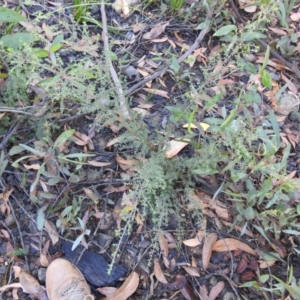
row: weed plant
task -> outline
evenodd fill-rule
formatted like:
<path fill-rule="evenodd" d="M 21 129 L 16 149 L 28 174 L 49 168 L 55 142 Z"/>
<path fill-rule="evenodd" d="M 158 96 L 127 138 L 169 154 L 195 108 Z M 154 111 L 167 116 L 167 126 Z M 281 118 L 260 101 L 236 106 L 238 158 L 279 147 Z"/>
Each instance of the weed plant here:
<path fill-rule="evenodd" d="M 186 220 L 180 216 L 183 206 L 190 202 L 189 193 L 195 188 L 194 177 L 221 174 L 224 179 L 223 191 L 232 202 L 237 216 L 235 222 L 247 226 L 250 221 L 259 220 L 259 225 L 253 225 L 267 239 L 266 233 L 270 231 L 277 235 L 283 230 L 297 231 L 297 220 L 298 214 L 296 208 L 290 206 L 288 202 L 299 184 L 298 180 L 289 179 L 285 166 L 291 149 L 280 142 L 279 129 L 275 116 L 271 113 L 258 122 L 262 100 L 255 88 L 251 91 L 237 88 L 232 110 L 228 111 L 219 101 L 224 97 L 222 91 L 213 97 L 209 95 L 208 90 L 212 82 L 210 70 L 203 69 L 205 82 L 196 86 L 190 83 L 190 89 L 194 95 L 205 95 L 202 106 L 205 111 L 215 112 L 203 120 L 211 126 L 206 133 L 200 128 L 177 138 L 190 140 L 190 144 L 195 150 L 193 157 L 180 156 L 166 160 L 165 152 L 174 136 L 174 124 L 184 121 L 173 112 L 173 123 L 165 130 L 164 134 L 158 134 L 155 139 L 151 139 L 147 128 L 140 115 L 131 111 L 131 121 L 128 122 L 119 117 L 119 110 L 116 93 L 108 72 L 104 56 L 95 59 L 85 54 L 80 59 L 65 66 L 61 55 L 64 50 L 57 48 L 48 51 L 47 57 L 42 58 L 37 55 L 37 48 L 35 44 L 23 45 L 19 48 L 9 52 L 5 46 L 0 49 L 1 55 L 10 67 L 5 89 L 1 93 L 0 105 L 13 108 L 21 101 L 23 107 L 32 107 L 34 116 L 38 112 L 32 103 L 38 101 L 48 106 L 45 113 L 27 121 L 46 129 L 35 134 L 40 138 L 46 138 L 48 146 L 65 178 L 79 178 L 80 167 L 85 161 L 86 157 L 77 155 L 76 160 L 66 162 L 66 157 L 57 157 L 55 150 L 55 142 L 50 142 L 57 125 L 52 119 L 57 115 L 71 116 L 75 106 L 78 113 L 96 114 L 95 122 L 98 127 L 118 121 L 123 133 L 117 146 L 120 153 L 126 158 L 135 158 L 139 155 L 140 163 L 131 177 L 132 189 L 128 196 L 135 203 L 135 211 L 139 212 L 143 219 L 150 217 L 157 232 L 169 225 L 170 218 L 176 220 L 179 234 L 184 231 L 182 223 Z M 194 109 L 195 102 L 193 97 L 186 97 L 187 108 L 185 122 L 197 123 L 198 111 Z M 57 224 L 63 224 L 62 231 L 78 217 L 78 211 L 69 205 L 71 211 L 64 211 L 63 217 Z M 236 28 L 226 33 L 219 31 L 219 36 L 227 36 L 223 43 L 229 43 L 234 50 L 239 50 Z M 76 23 L 68 26 L 79 30 L 85 40 L 89 39 L 85 25 L 78 27 Z M 42 94 L 27 94 L 31 84 L 41 89 Z M 192 216 L 201 224 L 201 210 L 193 209 Z M 76 42 L 77 34 L 73 33 L 70 37 L 61 42 L 71 44 Z M 39 175 L 49 179 L 49 172 L 39 169 Z M 179 9 L 183 1 L 173 1 L 174 8 Z M 253 182 L 253 176 L 258 176 L 260 184 L 256 186 Z M 133 220 L 133 214 L 128 214 L 128 219 Z M 224 47 L 223 54 L 228 58 Z M 11 159 L 16 159 L 14 152 Z M 34 151 L 26 147 L 26 151 Z"/>

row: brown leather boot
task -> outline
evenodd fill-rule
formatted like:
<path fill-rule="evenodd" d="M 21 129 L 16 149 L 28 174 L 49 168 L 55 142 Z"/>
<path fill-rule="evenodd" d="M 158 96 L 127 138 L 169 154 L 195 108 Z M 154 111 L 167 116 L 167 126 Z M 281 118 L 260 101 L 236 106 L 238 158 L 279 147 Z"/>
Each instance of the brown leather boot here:
<path fill-rule="evenodd" d="M 60 258 L 55 260 L 48 266 L 46 274 L 46 287 L 49 300 L 94 300 L 94 298 L 91 294 L 90 286 L 89 286 L 81 272 L 70 262 L 64 259 Z"/>

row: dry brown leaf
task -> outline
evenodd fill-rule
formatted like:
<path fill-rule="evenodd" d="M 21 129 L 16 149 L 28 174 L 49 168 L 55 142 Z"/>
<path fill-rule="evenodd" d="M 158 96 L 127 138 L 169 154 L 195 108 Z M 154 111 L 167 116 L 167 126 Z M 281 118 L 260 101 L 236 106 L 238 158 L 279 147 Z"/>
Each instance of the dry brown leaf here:
<path fill-rule="evenodd" d="M 123 165 L 127 165 L 132 166 L 130 165 L 135 165 L 140 162 L 138 160 L 130 159 L 132 160 L 127 160 L 123 158 L 117 154 L 116 157 L 116 159 L 118 163 Z"/>
<path fill-rule="evenodd" d="M 296 12 L 298 13 L 292 13 L 290 16 L 291 20 L 294 21 L 299 21 L 300 19 L 300 12 Z"/>
<path fill-rule="evenodd" d="M 102 300 L 125 300 L 129 298 L 136 290 L 139 284 L 139 277 L 137 273 L 136 272 L 132 272 L 126 279 L 122 285 L 116 292 L 109 296 L 101 299 Z"/>
<path fill-rule="evenodd" d="M 255 1 L 253 0 L 239 0 L 240 8 L 245 10 L 246 12 L 250 13 L 254 13 L 256 11 L 257 7 L 256 5 L 250 5 L 255 3 Z"/>
<path fill-rule="evenodd" d="M 207 287 L 204 285 L 200 285 L 199 291 L 200 297 L 201 295 L 201 300 L 209 300 Z"/>
<path fill-rule="evenodd" d="M 143 35 L 143 38 L 146 39 L 153 39 L 157 37 L 162 33 L 166 30 L 165 29 L 169 24 L 169 22 L 165 22 L 167 23 L 162 23 L 158 24 L 150 30 L 151 31 Z"/>
<path fill-rule="evenodd" d="M 113 287 L 104 287 L 102 288 L 97 288 L 97 292 L 98 291 L 102 294 L 106 296 L 109 296 L 113 294 L 117 291 L 117 288 Z"/>
<path fill-rule="evenodd" d="M 115 12 L 120 13 L 122 12 L 124 16 L 127 16 L 130 12 L 131 7 L 135 4 L 139 2 L 139 0 L 116 0 L 114 4 L 111 6 L 117 11 Z"/>
<path fill-rule="evenodd" d="M 183 242 L 186 246 L 191 247 L 195 247 L 201 244 L 201 241 L 199 239 L 195 238 L 191 239 L 185 240 Z"/>
<path fill-rule="evenodd" d="M 183 266 L 183 268 L 188 274 L 192 276 L 199 277 L 201 276 L 198 268 L 197 267 L 187 266 Z"/>
<path fill-rule="evenodd" d="M 49 263 L 48 258 L 47 260 L 47 255 L 50 244 L 50 240 L 48 240 L 45 244 L 40 253 L 39 262 L 42 267 L 48 267 Z"/>
<path fill-rule="evenodd" d="M 165 98 L 169 99 L 168 92 L 166 91 L 156 89 L 150 88 L 143 88 L 143 90 L 151 94 L 153 94 L 161 96 Z"/>
<path fill-rule="evenodd" d="M 111 162 L 104 162 L 92 161 L 88 161 L 88 164 L 95 167 L 102 167 L 111 165 Z"/>
<path fill-rule="evenodd" d="M 165 277 L 162 271 L 158 258 L 155 258 L 154 261 L 154 274 L 158 281 L 162 283 L 167 284 L 168 282 Z"/>
<path fill-rule="evenodd" d="M 52 245 L 55 245 L 59 240 L 59 235 L 57 231 L 56 227 L 53 223 L 52 221 L 46 220 L 45 219 L 44 226 L 48 233 L 52 242 Z"/>
<path fill-rule="evenodd" d="M 216 285 L 215 284 L 212 288 L 209 294 L 209 300 L 214 300 L 219 296 L 220 292 L 224 289 L 225 285 L 226 284 L 222 281 L 218 282 Z"/>
<path fill-rule="evenodd" d="M 264 269 L 272 267 L 276 262 L 275 260 L 267 260 L 269 261 L 263 260 L 259 260 L 259 268 Z"/>
<path fill-rule="evenodd" d="M 83 189 L 85 193 L 94 203 L 98 203 L 99 199 L 100 198 L 96 195 L 94 193 L 91 189 L 83 187 Z"/>
<path fill-rule="evenodd" d="M 280 28 L 272 27 L 268 27 L 268 29 L 277 34 L 281 36 L 283 36 L 287 35 L 287 32 L 283 30 Z"/>
<path fill-rule="evenodd" d="M 132 31 L 135 33 L 141 31 L 146 28 L 146 24 L 142 23 L 137 23 L 139 24 L 136 24 L 132 26 Z"/>
<path fill-rule="evenodd" d="M 169 142 L 170 147 L 169 148 L 166 152 L 166 156 L 167 158 L 171 158 L 178 154 L 184 147 L 188 145 L 188 143 L 186 142 L 176 141 L 174 140 Z"/>
<path fill-rule="evenodd" d="M 161 251 L 164 257 L 168 257 L 169 251 L 168 243 L 163 233 L 159 233 L 159 242 Z"/>
<path fill-rule="evenodd" d="M 160 43 L 164 42 L 168 40 L 168 37 L 166 36 L 161 38 L 156 39 L 152 39 L 151 42 L 156 43 Z"/>
<path fill-rule="evenodd" d="M 10 215 L 10 208 L 8 203 L 9 199 L 9 198 L 11 194 L 14 190 L 14 188 L 13 188 L 10 190 L 0 194 L 0 210 L 3 214 L 7 216 Z"/>
<path fill-rule="evenodd" d="M 217 236 L 215 233 L 211 233 L 205 238 L 202 252 L 202 256 L 203 268 L 205 271 L 207 268 L 208 267 L 212 252 L 212 249 L 217 240 Z"/>
<path fill-rule="evenodd" d="M 40 165 L 39 164 L 35 164 L 29 165 L 23 164 L 23 165 L 26 169 L 31 170 L 31 169 L 34 170 L 39 170 L 40 169 Z"/>
<path fill-rule="evenodd" d="M 215 243 L 212 250 L 218 252 L 224 252 L 228 251 L 241 250 L 245 252 L 249 253 L 255 256 L 257 256 L 257 253 L 251 248 L 246 244 L 235 239 L 229 238 L 224 238 L 226 239 L 219 240 Z"/>
<path fill-rule="evenodd" d="M 22 270 L 21 271 L 19 275 L 19 281 L 23 288 L 26 293 L 31 294 L 29 295 L 33 298 L 43 299 L 47 299 L 46 296 L 45 290 L 33 276 L 26 272 Z"/>
<path fill-rule="evenodd" d="M 42 26 L 43 29 L 47 38 L 51 43 L 53 39 L 53 34 L 51 29 L 50 27 L 45 24 L 47 23 L 43 23 Z"/>

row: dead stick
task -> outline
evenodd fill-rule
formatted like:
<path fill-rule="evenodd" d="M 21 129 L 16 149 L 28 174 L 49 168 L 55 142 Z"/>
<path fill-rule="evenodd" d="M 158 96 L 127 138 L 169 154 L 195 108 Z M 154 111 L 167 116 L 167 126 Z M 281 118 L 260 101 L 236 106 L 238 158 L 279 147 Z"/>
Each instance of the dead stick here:
<path fill-rule="evenodd" d="M 182 56 L 178 58 L 179 63 L 183 61 L 195 50 L 196 50 L 200 43 L 203 39 L 205 35 L 209 32 L 211 24 L 211 20 L 213 13 L 213 9 L 209 9 L 205 22 L 206 25 L 201 31 L 197 38 L 193 44 Z M 168 70 L 171 64 L 168 64 L 168 65 L 162 68 L 151 75 L 145 78 L 127 90 L 123 95 L 127 96 L 132 94 L 143 85 L 148 82 L 161 76 Z"/>
<path fill-rule="evenodd" d="M 107 20 L 106 16 L 104 0 L 102 0 L 101 5 L 102 29 L 103 27 L 102 36 L 104 44 L 104 49 L 106 57 L 106 59 L 108 63 L 111 76 L 114 82 L 119 99 L 121 112 L 125 120 L 126 120 L 130 119 L 130 115 L 129 112 L 127 108 L 124 91 L 123 91 L 121 83 L 109 56 L 109 46 L 108 37 Z"/>

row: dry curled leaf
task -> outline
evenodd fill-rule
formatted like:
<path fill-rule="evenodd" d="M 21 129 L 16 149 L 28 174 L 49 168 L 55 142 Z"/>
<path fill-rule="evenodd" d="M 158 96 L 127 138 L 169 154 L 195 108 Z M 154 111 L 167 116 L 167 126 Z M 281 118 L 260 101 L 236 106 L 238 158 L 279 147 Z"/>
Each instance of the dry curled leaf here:
<path fill-rule="evenodd" d="M 208 267 L 212 252 L 212 249 L 214 245 L 217 240 L 217 236 L 215 233 L 211 233 L 205 238 L 202 252 L 202 256 L 203 268 L 205 271 L 207 268 Z"/>
<path fill-rule="evenodd" d="M 209 300 L 215 300 L 219 295 L 224 288 L 225 287 L 225 283 L 222 281 L 218 282 L 216 285 L 215 284 L 212 288 L 209 294 Z"/>
<path fill-rule="evenodd" d="M 154 261 L 154 274 L 158 281 L 162 283 L 167 284 L 168 282 L 165 277 L 165 276 L 162 271 L 158 258 L 155 258 Z"/>
<path fill-rule="evenodd" d="M 154 27 L 147 33 L 146 32 L 143 36 L 144 39 L 153 39 L 157 37 L 162 33 L 166 30 L 165 29 L 169 24 L 169 22 L 165 22 L 167 23 L 162 23 L 158 24 Z"/>
<path fill-rule="evenodd" d="M 215 243 L 212 250 L 214 251 L 221 252 L 231 251 L 238 250 L 242 250 L 255 256 L 257 256 L 257 253 L 250 247 L 246 244 L 235 239 L 229 238 L 224 238 L 226 239 L 219 240 Z"/>
<path fill-rule="evenodd" d="M 188 145 L 188 143 L 186 142 L 176 141 L 174 140 L 169 142 L 169 148 L 166 152 L 166 156 L 167 158 L 171 158 L 178 154 L 184 147 Z"/>
<path fill-rule="evenodd" d="M 113 294 L 101 299 L 102 300 L 125 300 L 129 298 L 136 290 L 139 284 L 139 277 L 137 273 L 136 272 L 132 272 L 126 279 L 120 288 L 114 293 Z"/>
<path fill-rule="evenodd" d="M 47 230 L 49 235 L 52 242 L 52 245 L 55 245 L 59 240 L 59 235 L 57 231 L 56 226 L 53 224 L 54 223 L 48 220 L 45 220 L 44 225 L 45 229 Z"/>

